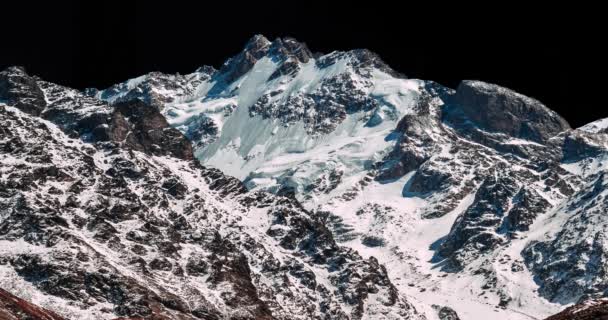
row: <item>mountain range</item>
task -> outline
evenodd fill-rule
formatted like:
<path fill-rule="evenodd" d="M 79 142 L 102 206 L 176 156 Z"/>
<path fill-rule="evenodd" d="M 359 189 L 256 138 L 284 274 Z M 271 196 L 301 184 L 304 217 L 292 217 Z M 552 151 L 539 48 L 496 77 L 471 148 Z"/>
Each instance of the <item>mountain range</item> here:
<path fill-rule="evenodd" d="M 455 90 L 427 80 L 411 79 L 388 66 L 378 55 L 365 49 L 318 54 L 291 37 L 270 40 L 258 34 L 218 69 L 205 65 L 186 75 L 154 72 L 102 89 L 76 90 L 42 80 L 15 66 L 0 72 L 0 289 L 0 314 L 10 319 L 457 319 L 544 319 L 575 304 L 601 306 L 608 287 L 607 201 L 608 119 L 601 119 L 579 128 L 571 128 L 567 121 L 539 101 L 494 84 L 465 79 Z"/>

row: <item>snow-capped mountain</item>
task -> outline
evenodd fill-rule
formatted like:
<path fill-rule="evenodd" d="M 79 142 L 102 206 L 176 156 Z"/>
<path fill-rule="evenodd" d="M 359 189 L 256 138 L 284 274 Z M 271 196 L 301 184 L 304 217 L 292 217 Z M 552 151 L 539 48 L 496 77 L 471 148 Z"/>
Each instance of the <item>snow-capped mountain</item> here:
<path fill-rule="evenodd" d="M 337 244 L 331 233 L 319 219 L 293 199 L 264 193 L 247 192 L 241 182 L 214 169 L 208 169 L 193 160 L 190 146 L 182 134 L 170 127 L 153 107 L 132 101 L 111 105 L 84 96 L 73 90 L 50 84 L 29 76 L 20 68 L 9 68 L 0 74 L 2 105 L 0 109 L 1 190 L 0 257 L 0 287 L 18 296 L 72 319 L 110 319 L 120 316 L 165 319 L 296 319 L 423 318 L 389 280 L 386 270 L 375 258 L 363 258 L 357 252 Z M 35 87 L 41 95 L 35 101 L 29 94 Z"/>
<path fill-rule="evenodd" d="M 218 70 L 205 66 L 188 75 L 170 75 L 154 72 L 99 91 L 91 88 L 83 93 L 29 76 L 20 68 L 9 68 L 0 74 L 2 177 L 0 236 L 3 264 L 2 288 L 67 317 L 159 316 L 168 318 L 351 319 L 542 319 L 570 305 L 606 295 L 605 196 L 604 174 L 608 147 L 608 120 L 599 120 L 576 130 L 541 102 L 496 85 L 465 80 L 454 90 L 431 81 L 410 79 L 388 67 L 377 55 L 366 50 L 313 54 L 306 45 L 290 38 L 271 40 L 256 35 Z"/>

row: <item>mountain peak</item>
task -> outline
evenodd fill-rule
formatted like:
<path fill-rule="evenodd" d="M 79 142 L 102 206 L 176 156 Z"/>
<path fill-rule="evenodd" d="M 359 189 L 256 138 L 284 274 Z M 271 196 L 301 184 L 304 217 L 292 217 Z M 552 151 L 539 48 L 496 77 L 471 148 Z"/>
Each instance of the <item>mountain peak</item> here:
<path fill-rule="evenodd" d="M 260 34 L 255 34 L 257 35 L 252 36 L 247 42 L 244 49 L 246 50 L 250 48 L 266 46 L 271 44 L 271 43 L 264 35 Z"/>
<path fill-rule="evenodd" d="M 19 75 L 28 76 L 25 67 L 21 66 L 9 66 L 4 70 L 0 72 L 0 73 L 5 74 L 12 74 Z"/>
<path fill-rule="evenodd" d="M 32 77 L 27 74 L 24 67 L 18 66 L 10 66 L 0 73 L 0 100 L 4 100 L 26 112 L 32 114 L 39 114 L 46 104 L 43 93 L 40 88 L 36 79 L 36 77 Z"/>
<path fill-rule="evenodd" d="M 267 38 L 262 35 L 257 34 L 252 37 L 246 44 L 241 53 L 244 54 L 249 54 L 258 59 L 262 57 L 267 51 L 267 48 L 272 44 Z"/>
<path fill-rule="evenodd" d="M 278 38 L 273 41 L 271 48 L 269 53 L 276 56 L 282 60 L 286 58 L 293 57 L 298 61 L 304 63 L 308 62 L 313 56 L 312 52 L 310 51 L 305 43 L 297 41 L 295 38 L 287 37 L 282 38 Z"/>
<path fill-rule="evenodd" d="M 268 57 L 282 65 L 287 64 L 283 69 L 288 70 L 294 69 L 293 64 L 299 62 L 305 63 L 309 61 L 313 55 L 304 43 L 301 43 L 292 38 L 278 38 L 271 42 L 265 37 L 259 34 L 253 36 L 246 44 L 242 51 L 235 56 L 226 61 L 220 70 L 220 74 L 222 74 L 225 82 L 230 83 L 247 73 L 261 58 Z"/>

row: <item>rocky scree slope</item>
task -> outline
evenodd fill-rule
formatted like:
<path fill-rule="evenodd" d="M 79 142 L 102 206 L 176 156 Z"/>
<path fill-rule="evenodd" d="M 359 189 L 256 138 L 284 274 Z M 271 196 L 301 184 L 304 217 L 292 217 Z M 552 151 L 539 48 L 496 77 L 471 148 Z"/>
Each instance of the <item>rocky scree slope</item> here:
<path fill-rule="evenodd" d="M 0 287 L 23 299 L 48 309 L 68 319 L 112 319 L 116 317 L 162 319 L 424 319 L 390 281 L 385 268 L 375 258 L 363 258 L 351 249 L 338 245 L 324 223 L 293 199 L 260 192 L 248 192 L 241 182 L 216 170 L 203 167 L 193 159 L 191 145 L 184 135 L 170 126 L 158 110 L 140 101 L 120 101 L 112 105 L 74 90 L 49 83 L 26 74 L 22 68 L 9 68 L 0 74 Z M 18 318 L 20 310 L 11 313 Z"/>

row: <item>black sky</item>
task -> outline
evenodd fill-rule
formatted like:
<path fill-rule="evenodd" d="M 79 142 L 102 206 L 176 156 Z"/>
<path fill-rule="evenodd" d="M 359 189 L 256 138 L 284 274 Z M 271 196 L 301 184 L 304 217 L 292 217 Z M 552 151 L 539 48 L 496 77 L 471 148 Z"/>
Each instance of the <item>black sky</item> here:
<path fill-rule="evenodd" d="M 593 9 L 582 11 L 565 8 L 520 9 L 510 10 L 497 4 L 481 13 L 474 6 L 457 12 L 438 3 L 425 6 L 414 6 L 409 2 L 346 2 L 339 4 L 327 1 L 318 3 L 286 1 L 281 3 L 262 2 L 248 5 L 231 1 L 210 4 L 179 1 L 157 3 L 153 1 L 103 1 L 98 2 L 42 1 L 1 3 L 0 70 L 10 65 L 24 65 L 29 72 L 50 81 L 78 88 L 94 87 L 101 88 L 152 71 L 189 73 L 202 65 L 220 66 L 227 58 L 237 53 L 252 34 L 260 33 L 270 38 L 290 36 L 307 43 L 311 50 L 321 52 L 365 48 L 375 51 L 392 67 L 410 77 L 433 80 L 453 88 L 463 79 L 478 79 L 503 85 L 538 99 L 564 116 L 575 127 L 602 117 L 608 117 L 608 111 L 600 100 L 602 85 L 592 85 L 592 77 L 603 75 L 605 30 L 602 20 L 595 17 Z"/>

